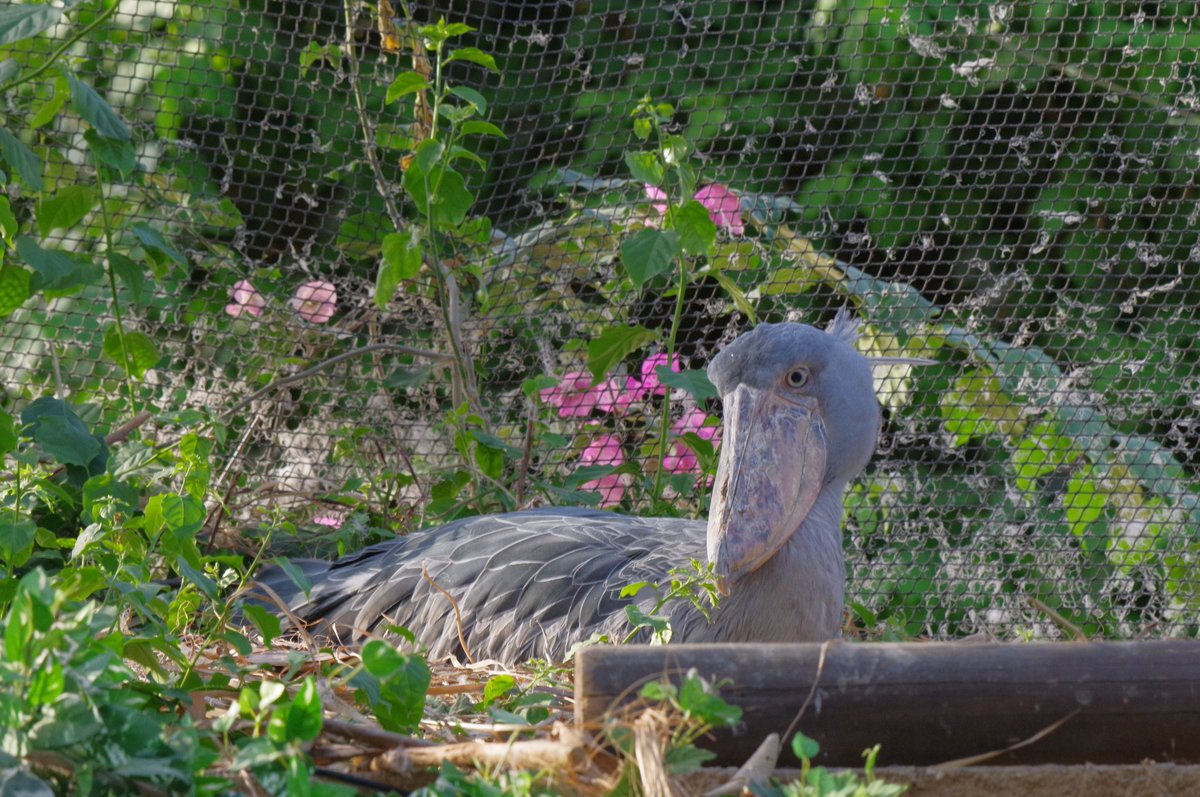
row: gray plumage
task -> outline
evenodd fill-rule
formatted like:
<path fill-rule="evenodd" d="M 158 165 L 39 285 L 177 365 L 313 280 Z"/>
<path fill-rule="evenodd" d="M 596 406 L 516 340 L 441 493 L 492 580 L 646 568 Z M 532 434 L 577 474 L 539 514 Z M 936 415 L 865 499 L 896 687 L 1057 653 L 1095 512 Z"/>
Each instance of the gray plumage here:
<path fill-rule="evenodd" d="M 434 655 L 461 654 L 453 606 L 430 581 L 453 596 L 462 615 L 462 632 L 473 657 L 518 662 L 533 656 L 560 661 L 575 643 L 601 633 L 620 640 L 629 631 L 620 589 L 640 580 L 666 583 L 668 570 L 696 559 L 713 561 L 726 593 L 709 623 L 685 600 L 668 605 L 674 641 L 816 641 L 837 636 L 842 620 L 845 578 L 841 538 L 842 497 L 846 484 L 860 472 L 873 452 L 880 422 L 869 362 L 852 348 L 856 325 L 840 314 L 827 332 L 799 324 L 762 324 L 724 348 L 709 365 L 709 376 L 723 399 L 727 417 L 709 521 L 634 517 L 587 509 L 542 509 L 465 519 L 370 547 L 332 563 L 299 561 L 314 586 L 307 599 L 280 568 L 267 568 L 257 580 L 279 594 L 302 620 L 347 642 L 392 624 L 408 627 Z M 646 612 L 654 598 L 645 590 L 636 601 Z"/>

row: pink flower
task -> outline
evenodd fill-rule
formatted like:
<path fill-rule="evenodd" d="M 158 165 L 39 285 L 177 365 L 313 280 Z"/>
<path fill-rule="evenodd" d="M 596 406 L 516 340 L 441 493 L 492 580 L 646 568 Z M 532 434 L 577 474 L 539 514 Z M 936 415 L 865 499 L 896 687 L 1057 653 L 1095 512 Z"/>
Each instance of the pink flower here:
<path fill-rule="evenodd" d="M 565 373 L 557 385 L 544 389 L 540 393 L 542 400 L 558 408 L 559 417 L 587 417 L 598 403 L 599 395 L 591 386 L 591 378 L 588 373 L 579 371 Z"/>
<path fill-rule="evenodd" d="M 610 378 L 602 382 L 593 388 L 596 398 L 596 405 L 603 411 L 620 415 L 625 413 L 631 404 L 643 397 L 644 391 L 642 384 L 637 380 L 631 377 L 626 377 L 623 381 L 619 378 Z"/>
<path fill-rule="evenodd" d="M 580 460 L 583 465 L 605 465 L 618 467 L 626 461 L 618 439 L 611 434 L 601 434 L 591 440 L 581 454 Z M 611 474 L 583 483 L 582 489 L 601 493 L 600 506 L 606 508 L 617 506 L 622 500 L 626 487 L 626 478 L 619 474 Z"/>
<path fill-rule="evenodd" d="M 333 317 L 337 306 L 337 296 L 335 287 L 331 283 L 321 280 L 314 280 L 300 286 L 290 301 L 291 308 L 306 321 L 316 324 L 326 323 Z"/>
<path fill-rule="evenodd" d="M 705 424 L 709 417 L 701 410 L 694 408 L 684 414 L 672 427 L 673 433 L 681 436 L 690 432 L 705 440 L 712 442 L 715 447 L 719 443 L 721 430 L 719 426 Z M 700 473 L 700 466 L 695 453 L 683 442 L 673 441 L 671 453 L 663 458 L 663 469 L 673 473 Z"/>
<path fill-rule="evenodd" d="M 659 200 L 659 202 L 652 203 L 652 207 L 661 215 L 665 215 L 668 208 L 666 203 L 667 199 L 666 193 L 656 186 L 646 183 L 644 186 L 647 197 L 652 200 Z"/>
<path fill-rule="evenodd" d="M 726 228 L 734 235 L 741 235 L 746 231 L 740 216 L 740 202 L 738 196 L 724 186 L 714 183 L 701 188 L 696 192 L 695 197 L 709 212 L 710 217 L 718 228 Z"/>
<path fill-rule="evenodd" d="M 225 307 L 225 312 L 231 316 L 236 318 L 244 313 L 254 317 L 260 317 L 266 304 L 266 299 L 254 287 L 248 280 L 242 279 L 235 284 L 231 292 L 232 302 Z"/>
<path fill-rule="evenodd" d="M 656 367 L 668 365 L 668 357 L 664 352 L 649 356 L 642 364 L 640 369 L 642 377 L 641 390 L 644 394 L 665 395 L 666 389 L 659 380 Z M 671 370 L 677 373 L 681 370 L 677 356 L 670 361 Z"/>
<path fill-rule="evenodd" d="M 319 515 L 311 519 L 313 524 L 325 526 L 337 529 L 341 527 L 344 520 L 343 518 L 331 515 Z"/>
<path fill-rule="evenodd" d="M 745 228 L 740 216 L 740 201 L 737 195 L 723 185 L 714 183 L 700 188 L 693 197 L 708 210 L 711 219 L 718 228 L 726 228 L 734 235 L 744 235 Z M 655 201 L 651 206 L 660 214 L 665 214 L 667 209 L 665 192 L 653 185 L 645 184 L 645 192 L 648 198 Z"/>

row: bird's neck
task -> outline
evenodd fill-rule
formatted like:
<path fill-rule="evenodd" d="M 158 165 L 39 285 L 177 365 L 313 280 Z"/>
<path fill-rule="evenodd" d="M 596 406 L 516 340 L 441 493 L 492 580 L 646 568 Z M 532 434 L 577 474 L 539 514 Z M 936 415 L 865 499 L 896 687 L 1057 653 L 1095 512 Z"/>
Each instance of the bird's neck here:
<path fill-rule="evenodd" d="M 777 553 L 755 571 L 739 580 L 719 607 L 721 632 L 726 641 L 821 641 L 837 636 L 841 627 L 844 604 L 845 572 L 841 525 L 842 521 L 844 483 L 826 485 L 819 494 L 810 512 Z"/>

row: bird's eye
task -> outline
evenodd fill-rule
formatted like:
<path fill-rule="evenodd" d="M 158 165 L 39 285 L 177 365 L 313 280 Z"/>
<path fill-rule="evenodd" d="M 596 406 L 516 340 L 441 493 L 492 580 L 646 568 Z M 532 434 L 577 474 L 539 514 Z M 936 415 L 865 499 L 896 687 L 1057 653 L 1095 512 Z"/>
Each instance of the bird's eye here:
<path fill-rule="evenodd" d="M 796 369 L 788 373 L 786 380 L 788 385 L 793 388 L 799 388 L 804 386 L 807 382 L 809 378 L 809 374 L 807 370 L 803 369 Z"/>

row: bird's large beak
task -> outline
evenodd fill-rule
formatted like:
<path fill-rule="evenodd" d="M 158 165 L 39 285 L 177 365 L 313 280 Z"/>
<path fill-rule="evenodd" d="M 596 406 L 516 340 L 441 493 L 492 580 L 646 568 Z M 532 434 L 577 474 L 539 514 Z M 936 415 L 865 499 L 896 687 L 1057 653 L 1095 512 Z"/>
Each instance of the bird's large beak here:
<path fill-rule="evenodd" d="M 821 488 L 826 459 L 825 431 L 814 401 L 806 398 L 791 401 L 770 392 L 741 385 L 724 397 L 724 429 L 717 475 L 712 497 L 707 530 L 708 558 L 713 564 L 723 592 L 728 592 L 739 579 L 758 568 L 781 548 L 811 510 Z"/>

